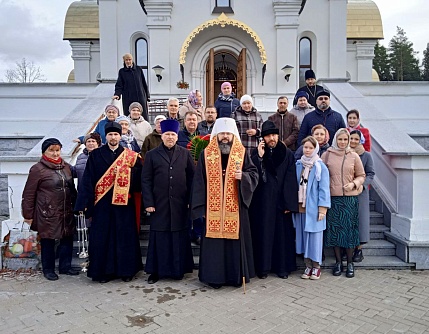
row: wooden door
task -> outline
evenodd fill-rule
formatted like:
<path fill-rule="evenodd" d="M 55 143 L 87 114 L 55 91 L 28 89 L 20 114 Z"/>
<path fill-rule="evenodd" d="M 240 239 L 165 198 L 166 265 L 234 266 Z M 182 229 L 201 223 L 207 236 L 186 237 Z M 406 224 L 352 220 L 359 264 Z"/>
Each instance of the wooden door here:
<path fill-rule="evenodd" d="M 238 58 L 237 73 L 237 98 L 240 99 L 242 95 L 246 94 L 247 92 L 246 71 L 246 48 L 243 48 L 240 53 Z"/>
<path fill-rule="evenodd" d="M 215 102 L 214 85 L 214 50 L 212 47 L 209 52 L 209 58 L 207 63 L 206 72 L 206 84 L 207 90 L 206 105 L 209 106 L 209 105 L 213 106 Z"/>

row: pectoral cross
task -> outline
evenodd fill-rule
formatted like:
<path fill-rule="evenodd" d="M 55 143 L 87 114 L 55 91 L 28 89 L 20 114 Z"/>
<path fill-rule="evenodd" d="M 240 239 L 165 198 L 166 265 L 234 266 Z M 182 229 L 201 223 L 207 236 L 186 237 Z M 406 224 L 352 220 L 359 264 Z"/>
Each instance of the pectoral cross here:
<path fill-rule="evenodd" d="M 207 155 L 207 160 L 213 164 L 214 164 L 219 157 L 219 155 L 212 151 L 208 157 Z"/>

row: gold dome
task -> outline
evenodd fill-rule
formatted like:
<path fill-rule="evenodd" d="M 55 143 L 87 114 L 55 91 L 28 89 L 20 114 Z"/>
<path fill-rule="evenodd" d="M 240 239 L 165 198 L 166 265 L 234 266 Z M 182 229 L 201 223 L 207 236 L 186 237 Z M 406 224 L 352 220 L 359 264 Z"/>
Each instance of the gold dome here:
<path fill-rule="evenodd" d="M 64 40 L 80 40 L 99 39 L 99 8 L 96 1 L 76 1 L 71 3 L 66 14 L 64 26 Z"/>
<path fill-rule="evenodd" d="M 383 39 L 383 29 L 381 17 L 378 7 L 372 0 L 349 0 L 347 6 L 347 39 Z"/>
<path fill-rule="evenodd" d="M 75 69 L 71 70 L 68 76 L 67 83 L 75 83 L 75 77 L 74 70 Z"/>
<path fill-rule="evenodd" d="M 379 76 L 376 70 L 374 69 L 372 69 L 372 81 L 374 82 L 378 82 L 380 81 Z"/>

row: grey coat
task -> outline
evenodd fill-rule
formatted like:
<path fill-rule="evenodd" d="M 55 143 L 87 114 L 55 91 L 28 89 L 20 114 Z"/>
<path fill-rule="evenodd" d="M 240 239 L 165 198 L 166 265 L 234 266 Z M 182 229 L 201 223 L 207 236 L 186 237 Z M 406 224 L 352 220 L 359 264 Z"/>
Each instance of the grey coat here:
<path fill-rule="evenodd" d="M 366 175 L 365 181 L 363 185 L 364 189 L 358 197 L 359 203 L 359 233 L 360 243 L 367 243 L 370 239 L 370 219 L 369 196 L 369 186 L 372 182 L 374 178 L 375 174 L 374 165 L 372 157 L 369 152 L 365 152 L 360 156 Z"/>

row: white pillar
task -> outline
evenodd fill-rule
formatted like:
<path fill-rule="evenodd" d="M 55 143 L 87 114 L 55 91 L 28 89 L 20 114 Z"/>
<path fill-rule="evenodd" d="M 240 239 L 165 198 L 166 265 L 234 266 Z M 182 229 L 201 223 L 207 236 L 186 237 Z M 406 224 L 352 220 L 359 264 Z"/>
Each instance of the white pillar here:
<path fill-rule="evenodd" d="M 276 64 L 269 67 L 269 70 L 277 72 L 277 94 L 294 94 L 297 88 L 299 77 L 299 68 L 298 55 L 299 49 L 297 41 L 297 34 L 299 15 L 299 9 L 300 11 L 302 1 L 298 0 L 290 0 L 286 2 L 279 0 L 273 0 L 273 6 L 275 17 L 276 39 L 277 50 L 276 59 L 277 57 Z M 286 65 L 290 65 L 294 67 L 291 74 L 288 83 L 285 79 L 284 73 L 280 70 Z"/>
<path fill-rule="evenodd" d="M 376 42 L 374 39 L 369 41 L 357 41 L 356 45 L 357 73 L 357 82 L 372 82 L 372 63 L 374 56 L 374 49 Z"/>
<path fill-rule="evenodd" d="M 70 45 L 72 49 L 72 58 L 74 61 L 74 67 L 75 83 L 91 83 L 90 72 L 90 64 L 91 56 L 90 52 L 91 46 L 91 41 L 74 40 L 70 40 Z"/>
<path fill-rule="evenodd" d="M 176 82 L 169 82 L 176 77 L 180 77 L 179 60 L 177 54 L 177 60 L 170 63 L 170 41 L 171 15 L 173 4 L 171 1 L 159 0 L 145 0 L 145 8 L 148 14 L 147 17 L 147 26 L 149 30 L 149 38 L 150 42 L 149 49 L 149 65 L 148 76 L 150 76 L 150 89 L 151 95 L 162 94 L 170 94 L 173 86 Z M 152 68 L 157 65 L 164 67 L 164 71 L 162 73 L 162 79 L 159 83 Z M 176 71 L 179 73 L 175 76 L 170 75 Z"/>
<path fill-rule="evenodd" d="M 329 59 L 329 73 L 328 77 L 333 78 L 346 78 L 346 66 L 347 34 L 347 0 L 329 0 L 329 47 L 328 51 Z"/>
<path fill-rule="evenodd" d="M 99 24 L 100 44 L 100 62 L 101 78 L 104 82 L 109 80 L 116 81 L 118 73 L 118 67 L 120 64 L 118 57 L 118 32 L 117 9 L 117 0 L 99 0 L 99 14 L 100 20 Z"/>

